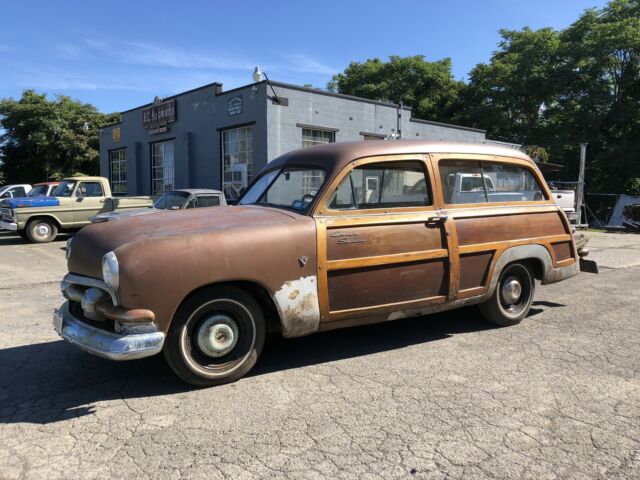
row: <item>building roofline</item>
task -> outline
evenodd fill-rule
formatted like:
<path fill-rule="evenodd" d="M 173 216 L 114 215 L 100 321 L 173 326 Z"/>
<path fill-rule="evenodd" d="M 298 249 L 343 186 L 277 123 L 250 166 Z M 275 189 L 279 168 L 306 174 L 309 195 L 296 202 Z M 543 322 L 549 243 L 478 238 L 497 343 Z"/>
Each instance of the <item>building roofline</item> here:
<path fill-rule="evenodd" d="M 448 128 L 452 128 L 462 130 L 475 132 L 480 133 L 485 133 L 486 135 L 486 130 L 463 126 L 441 122 L 426 120 L 412 117 L 408 120 L 411 122 L 426 124 L 437 126 L 440 126 Z"/>
<path fill-rule="evenodd" d="M 214 82 L 192 89 L 182 92 L 166 97 L 162 99 L 163 101 L 177 98 L 178 97 L 201 90 L 209 88 L 216 86 L 222 86 L 223 84 L 219 82 Z M 151 102 L 146 104 L 136 107 L 120 112 L 122 114 L 128 113 L 142 108 L 148 107 L 153 105 L 153 102 Z"/>

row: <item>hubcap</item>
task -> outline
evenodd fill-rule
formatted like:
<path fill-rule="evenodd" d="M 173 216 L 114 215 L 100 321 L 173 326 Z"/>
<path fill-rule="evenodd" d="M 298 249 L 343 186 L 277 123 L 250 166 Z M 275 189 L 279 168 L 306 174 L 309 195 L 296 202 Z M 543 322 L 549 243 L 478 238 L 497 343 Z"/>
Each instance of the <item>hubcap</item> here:
<path fill-rule="evenodd" d="M 503 301 L 508 305 L 513 305 L 518 302 L 521 296 L 522 292 L 522 286 L 518 279 L 514 277 L 508 277 L 504 282 L 501 289 L 501 293 Z"/>
<path fill-rule="evenodd" d="M 234 320 L 230 316 L 218 314 L 205 319 L 202 323 L 197 332 L 197 342 L 200 349 L 204 354 L 213 357 L 221 357 L 231 352 L 236 345 L 238 340 L 238 328 Z"/>
<path fill-rule="evenodd" d="M 36 234 L 40 237 L 46 237 L 50 234 L 50 229 L 48 225 L 44 224 L 38 224 L 35 229 Z"/>

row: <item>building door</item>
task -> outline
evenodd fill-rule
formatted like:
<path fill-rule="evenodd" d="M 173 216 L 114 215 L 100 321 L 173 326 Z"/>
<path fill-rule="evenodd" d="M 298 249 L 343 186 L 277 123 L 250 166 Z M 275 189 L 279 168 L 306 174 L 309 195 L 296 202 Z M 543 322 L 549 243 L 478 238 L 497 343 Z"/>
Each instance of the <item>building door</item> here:
<path fill-rule="evenodd" d="M 320 270 L 318 279 L 322 320 L 327 322 L 414 309 L 445 302 L 450 292 L 449 249 L 446 219 L 435 210 L 428 172 L 430 167 L 422 156 L 386 157 L 362 161 L 330 188 L 325 203 L 316 219 L 318 226 L 318 250 Z"/>

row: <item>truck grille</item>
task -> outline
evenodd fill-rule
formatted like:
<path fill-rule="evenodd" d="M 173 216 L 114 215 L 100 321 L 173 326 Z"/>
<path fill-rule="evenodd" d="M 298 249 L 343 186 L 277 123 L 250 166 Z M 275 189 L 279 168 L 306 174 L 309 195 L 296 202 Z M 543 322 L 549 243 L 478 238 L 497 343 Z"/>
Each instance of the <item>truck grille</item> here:
<path fill-rule="evenodd" d="M 0 217 L 4 220 L 9 222 L 13 222 L 12 211 L 11 209 L 7 208 L 0 208 Z"/>

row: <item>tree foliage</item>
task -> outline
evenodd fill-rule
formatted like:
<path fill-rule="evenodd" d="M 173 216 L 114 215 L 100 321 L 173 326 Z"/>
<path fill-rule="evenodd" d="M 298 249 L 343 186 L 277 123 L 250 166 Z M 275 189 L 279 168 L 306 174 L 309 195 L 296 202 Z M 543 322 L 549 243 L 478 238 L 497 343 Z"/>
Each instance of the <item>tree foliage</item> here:
<path fill-rule="evenodd" d="M 413 114 L 421 118 L 452 122 L 486 129 L 488 138 L 536 146 L 543 159 L 566 166 L 560 176 L 567 180 L 576 180 L 580 141 L 589 143 L 587 158 L 587 177 L 590 191 L 626 192 L 640 194 L 640 0 L 611 0 L 605 8 L 585 10 L 575 22 L 563 30 L 549 28 L 500 31 L 501 39 L 489 62 L 479 64 L 473 68 L 466 83 L 456 82 L 453 78 L 449 59 L 429 63 L 421 56 L 403 58 L 393 57 L 387 62 L 376 59 L 360 63 L 351 63 L 344 73 L 336 75 L 328 87 L 335 91 L 381 100 L 402 101 L 413 107 Z"/>
<path fill-rule="evenodd" d="M 99 128 L 117 120 L 117 115 L 106 115 L 99 112 L 94 106 L 76 101 L 61 95 L 50 101 L 45 94 L 37 93 L 32 90 L 25 90 L 19 100 L 9 99 L 0 100 L 0 126 L 3 130 L 0 136 L 0 153 L 1 171 L 7 183 L 33 183 L 49 179 L 54 180 L 80 171 L 89 174 L 99 174 Z"/>
<path fill-rule="evenodd" d="M 330 91 L 396 103 L 402 102 L 413 109 L 414 115 L 439 121 L 445 121 L 451 118 L 459 90 L 463 84 L 454 79 L 451 69 L 452 65 L 449 58 L 431 62 L 425 60 L 423 55 L 409 57 L 391 56 L 388 62 L 384 62 L 377 58 L 360 63 L 352 62 L 343 73 L 335 75 L 327 87 Z"/>

